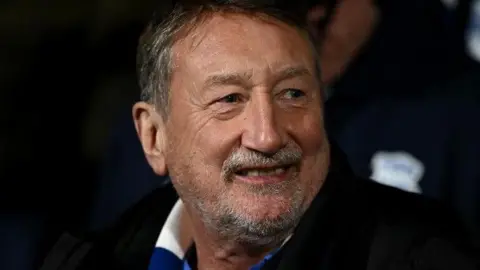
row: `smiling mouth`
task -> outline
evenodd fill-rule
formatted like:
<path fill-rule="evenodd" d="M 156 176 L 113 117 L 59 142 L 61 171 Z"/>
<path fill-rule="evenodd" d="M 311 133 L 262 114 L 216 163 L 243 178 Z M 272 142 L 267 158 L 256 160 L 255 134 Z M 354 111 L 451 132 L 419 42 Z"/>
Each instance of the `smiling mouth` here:
<path fill-rule="evenodd" d="M 247 177 L 268 176 L 272 176 L 285 174 L 287 171 L 291 166 L 292 165 L 286 165 L 288 166 L 269 168 L 259 168 L 243 169 L 235 172 L 236 175 Z"/>
<path fill-rule="evenodd" d="M 267 184 L 283 182 L 289 178 L 293 171 L 293 165 L 288 165 L 279 167 L 259 168 L 247 168 L 239 170 L 235 172 L 236 179 L 245 182 L 252 184 Z"/>

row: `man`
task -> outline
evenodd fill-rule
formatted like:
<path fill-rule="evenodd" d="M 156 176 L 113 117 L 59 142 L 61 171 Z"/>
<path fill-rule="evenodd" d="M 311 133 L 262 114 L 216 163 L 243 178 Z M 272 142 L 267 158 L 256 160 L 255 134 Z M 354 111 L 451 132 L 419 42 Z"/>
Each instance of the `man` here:
<path fill-rule="evenodd" d="M 92 243 L 77 243 L 62 260 L 62 264 L 75 269 L 476 269 L 466 235 L 449 211 L 426 199 L 354 177 L 341 153 L 327 138 L 323 125 L 323 97 L 317 53 L 302 20 L 280 7 L 259 1 L 180 1 L 158 20 L 154 20 L 141 40 L 139 55 L 139 73 L 143 101 L 134 105 L 133 114 L 136 128 L 149 164 L 158 175 L 170 174 L 175 192 L 167 187 L 153 192 L 133 208 L 112 228 L 103 233 Z M 56 252 L 46 259 L 44 269 L 63 269 L 55 263 Z"/>

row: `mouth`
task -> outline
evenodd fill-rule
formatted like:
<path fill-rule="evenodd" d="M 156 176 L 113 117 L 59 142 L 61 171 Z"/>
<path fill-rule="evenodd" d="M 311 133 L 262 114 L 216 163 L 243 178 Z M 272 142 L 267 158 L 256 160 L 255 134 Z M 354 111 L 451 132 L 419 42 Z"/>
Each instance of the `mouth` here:
<path fill-rule="evenodd" d="M 236 179 L 246 182 L 256 184 L 263 184 L 276 183 L 284 181 L 288 179 L 293 170 L 294 165 L 289 165 L 273 167 L 261 167 L 247 168 L 243 168 L 235 172 Z"/>

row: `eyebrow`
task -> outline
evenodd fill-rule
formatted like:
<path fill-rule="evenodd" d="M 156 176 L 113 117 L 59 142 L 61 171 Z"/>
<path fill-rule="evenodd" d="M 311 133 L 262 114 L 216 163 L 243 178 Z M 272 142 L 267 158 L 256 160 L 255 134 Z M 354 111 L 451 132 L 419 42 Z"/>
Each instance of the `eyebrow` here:
<path fill-rule="evenodd" d="M 236 72 L 232 73 L 227 73 L 215 74 L 208 77 L 205 82 L 205 87 L 208 88 L 213 86 L 226 85 L 235 85 L 244 87 L 248 85 L 247 84 L 248 80 L 253 76 L 252 72 L 247 72 L 239 73 Z"/>
<path fill-rule="evenodd" d="M 206 80 L 204 84 L 205 88 L 216 86 L 229 85 L 234 85 L 243 87 L 247 88 L 249 85 L 249 80 L 253 75 L 252 70 L 247 72 L 240 72 L 226 73 L 216 74 L 209 76 Z M 306 68 L 302 66 L 292 66 L 284 68 L 275 74 L 275 82 L 277 83 L 284 80 L 290 79 L 307 75 L 311 75 L 311 72 Z"/>

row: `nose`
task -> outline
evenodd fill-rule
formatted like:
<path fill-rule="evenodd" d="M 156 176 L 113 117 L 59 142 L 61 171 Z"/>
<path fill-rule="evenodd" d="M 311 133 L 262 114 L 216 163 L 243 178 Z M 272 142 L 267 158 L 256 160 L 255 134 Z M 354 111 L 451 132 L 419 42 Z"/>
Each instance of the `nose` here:
<path fill-rule="evenodd" d="M 253 97 L 247 108 L 246 114 L 244 120 L 245 124 L 244 127 L 244 131 L 242 135 L 242 146 L 254 151 L 260 152 L 266 155 L 272 155 L 285 146 L 285 134 L 277 118 L 272 100 L 268 94 L 260 94 Z"/>

